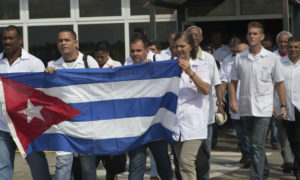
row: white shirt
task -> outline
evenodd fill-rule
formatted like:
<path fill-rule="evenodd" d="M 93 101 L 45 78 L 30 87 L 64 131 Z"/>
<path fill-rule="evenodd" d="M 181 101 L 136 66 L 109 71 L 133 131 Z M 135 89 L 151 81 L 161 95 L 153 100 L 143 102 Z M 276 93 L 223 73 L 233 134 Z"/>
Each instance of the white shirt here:
<path fill-rule="evenodd" d="M 133 58 L 130 57 L 126 58 L 126 59 L 124 63 L 124 67 L 126 65 L 129 65 L 134 64 L 132 59 Z M 147 59 L 153 60 L 153 56 L 154 54 L 150 49 L 149 51 L 146 58 Z"/>
<path fill-rule="evenodd" d="M 226 83 L 229 84 L 231 80 L 230 78 L 230 74 L 232 67 L 233 64 L 236 57 L 231 54 L 230 53 L 224 60 L 221 66 L 221 81 Z M 232 119 L 239 120 L 240 118 L 239 114 L 237 113 L 233 113 L 230 109 L 230 114 Z M 236 95 L 236 100 L 238 104 L 239 98 L 239 89 L 240 83 L 238 83 L 238 85 Z"/>
<path fill-rule="evenodd" d="M 21 56 L 14 61 L 12 65 L 9 65 L 8 59 L 7 58 L 3 58 L 4 53 L 2 52 L 0 55 L 0 73 L 8 73 L 27 72 L 43 72 L 45 68 L 43 63 L 41 60 L 34 56 L 30 54 L 26 51 L 23 49 L 22 48 Z M 3 131 L 10 132 L 9 128 L 8 127 L 7 122 L 4 117 L 3 115 L 2 108 L 1 109 L 2 104 L 0 102 L 0 130 Z"/>
<path fill-rule="evenodd" d="M 239 109 L 239 115 L 242 116 L 270 117 L 272 116 L 273 106 L 273 98 L 274 82 L 282 82 L 284 79 L 282 74 L 280 70 L 281 66 L 280 62 L 277 56 L 273 53 L 267 50 L 262 47 L 261 51 L 255 56 L 254 56 L 247 50 L 237 54 L 237 56 L 232 67 L 231 76 L 231 80 L 240 80 Z"/>
<path fill-rule="evenodd" d="M 51 61 L 48 63 L 48 67 L 56 67 L 56 69 L 70 69 L 85 68 L 84 62 L 83 59 L 83 55 L 82 53 L 78 51 L 79 54 L 77 58 L 74 62 L 70 63 L 66 63 L 63 58 L 64 57 L 61 57 L 55 61 Z M 96 60 L 92 57 L 88 55 L 87 57 L 87 61 L 89 68 L 99 68 L 99 66 Z"/>
<path fill-rule="evenodd" d="M 155 54 L 155 61 L 159 61 L 170 60 L 172 59 L 172 57 L 166 54 L 160 53 L 162 54 Z M 154 57 L 153 60 L 154 62 Z"/>
<path fill-rule="evenodd" d="M 206 96 L 198 92 L 197 87 L 187 74 L 183 71 L 180 81 L 180 87 L 178 97 L 178 101 L 176 115 L 176 127 L 174 128 L 173 137 L 174 141 L 179 141 L 180 136 L 182 141 L 197 139 L 207 139 L 207 123 L 209 103 L 207 98 L 205 98 Z M 197 59 L 193 59 L 195 60 L 190 59 L 190 65 L 192 70 L 204 81 L 210 84 L 208 64 L 204 61 Z"/>
<path fill-rule="evenodd" d="M 117 67 L 122 66 L 122 64 L 118 61 L 112 60 L 109 56 L 109 60 L 106 60 L 108 61 L 104 64 L 103 68 L 109 68 L 110 66 Z"/>
<path fill-rule="evenodd" d="M 217 100 L 215 88 L 216 85 L 220 85 L 221 83 L 220 75 L 214 58 L 212 55 L 200 49 L 199 50 L 197 54 L 197 58 L 201 60 L 204 60 L 208 65 L 210 77 L 211 86 L 209 94 L 209 95 L 205 97 L 208 99 L 209 103 L 209 109 L 208 124 L 213 124 L 215 121 L 215 115 L 217 111 L 216 100 Z"/>
<path fill-rule="evenodd" d="M 216 60 L 222 62 L 223 62 L 224 59 L 230 54 L 231 54 L 231 50 L 230 49 L 227 45 L 221 44 L 221 46 L 219 48 L 215 49 L 213 49 L 213 55 L 215 59 Z"/>
<path fill-rule="evenodd" d="M 300 60 L 295 64 L 292 63 L 288 57 L 289 56 L 286 56 L 281 59 L 282 69 L 282 73 L 284 77 L 284 83 L 286 90 L 286 99 L 287 111 L 287 115 L 285 119 L 291 121 L 295 121 L 295 113 L 294 108 L 295 106 L 299 112 L 300 110 L 300 64 Z M 280 103 L 278 95 L 276 96 L 275 97 L 275 105 L 277 114 L 280 114 Z"/>
<path fill-rule="evenodd" d="M 167 55 L 166 56 L 170 57 L 171 60 L 172 54 L 170 49 L 168 46 L 168 48 L 161 51 L 162 56 L 163 55 Z"/>

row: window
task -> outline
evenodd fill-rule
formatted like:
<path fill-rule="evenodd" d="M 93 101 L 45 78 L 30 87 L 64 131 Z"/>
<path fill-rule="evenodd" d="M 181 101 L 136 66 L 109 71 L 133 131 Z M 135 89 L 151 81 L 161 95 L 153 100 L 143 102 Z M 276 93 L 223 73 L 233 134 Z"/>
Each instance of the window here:
<path fill-rule="evenodd" d="M 132 15 L 148 15 L 150 14 L 150 10 L 148 0 L 130 0 L 131 14 Z M 156 14 L 173 14 L 173 9 L 160 7 L 155 7 L 156 11 Z"/>
<path fill-rule="evenodd" d="M 157 39 L 161 44 L 163 49 L 168 47 L 168 42 L 169 34 L 172 32 L 176 31 L 176 22 L 158 22 L 156 23 L 157 35 Z M 150 29 L 150 23 L 131 23 L 130 26 L 130 35 L 132 34 L 134 29 L 138 27 L 144 29 L 149 37 Z"/>
<path fill-rule="evenodd" d="M 29 52 L 39 58 L 47 65 L 47 61 L 48 62 L 52 60 L 57 59 L 61 56 L 60 55 L 57 49 L 57 35 L 60 29 L 67 28 L 71 29 L 74 27 L 70 25 L 68 26 L 46 26 L 28 27 L 29 41 Z"/>
<path fill-rule="evenodd" d="M 57 18 L 70 17 L 70 0 L 42 0 L 44 1 L 38 0 L 29 0 L 29 14 L 30 18 Z"/>
<path fill-rule="evenodd" d="M 111 0 L 107 1 L 99 0 L 79 0 L 79 4 L 80 14 L 81 17 L 85 17 L 102 16 L 121 16 L 121 0 Z"/>
<path fill-rule="evenodd" d="M 0 10 L 0 20 L 16 19 L 20 19 L 19 9 L 19 0 L 0 0 L 0 5 L 1 3 Z"/>
<path fill-rule="evenodd" d="M 115 60 L 119 61 L 123 64 L 125 60 L 125 53 L 124 32 L 124 24 L 101 24 L 97 25 L 79 25 L 79 45 L 80 51 L 84 52 L 82 53 L 93 55 L 93 52 L 98 41 L 108 41 L 110 45 L 111 52 L 110 53 L 110 57 Z"/>

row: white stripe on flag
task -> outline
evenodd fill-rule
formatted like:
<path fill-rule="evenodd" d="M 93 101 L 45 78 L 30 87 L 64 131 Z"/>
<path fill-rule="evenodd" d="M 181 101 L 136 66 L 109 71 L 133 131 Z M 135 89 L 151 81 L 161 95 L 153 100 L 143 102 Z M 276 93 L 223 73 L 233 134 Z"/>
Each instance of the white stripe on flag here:
<path fill-rule="evenodd" d="M 155 116 L 139 117 L 134 117 L 117 119 L 96 121 L 80 122 L 74 122 L 66 121 L 59 124 L 53 126 L 44 133 L 59 133 L 74 137 L 82 138 L 87 139 L 104 139 L 115 138 L 132 137 L 139 136 L 146 132 L 153 124 L 160 123 L 165 127 L 171 131 L 175 126 L 175 114 L 172 112 L 164 108 L 160 108 Z"/>
<path fill-rule="evenodd" d="M 66 86 L 62 87 L 44 88 L 36 88 L 42 91 L 46 94 L 51 96 L 55 96 L 67 103 L 79 103 L 95 101 L 100 101 L 116 99 L 127 99 L 128 97 L 132 98 L 155 97 L 159 97 L 163 96 L 167 92 L 173 92 L 174 94 L 178 94 L 178 90 L 179 84 L 178 77 L 174 77 L 170 78 L 153 79 L 145 80 L 137 80 L 129 81 L 113 82 L 105 83 L 83 84 Z"/>

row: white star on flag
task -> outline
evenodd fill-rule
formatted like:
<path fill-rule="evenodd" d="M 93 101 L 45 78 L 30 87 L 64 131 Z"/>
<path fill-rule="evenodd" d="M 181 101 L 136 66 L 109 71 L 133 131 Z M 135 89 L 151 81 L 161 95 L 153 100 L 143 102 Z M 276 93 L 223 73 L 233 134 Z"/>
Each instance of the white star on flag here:
<path fill-rule="evenodd" d="M 26 115 L 27 115 L 27 123 L 30 123 L 33 118 L 35 117 L 41 120 L 45 121 L 43 117 L 40 112 L 41 110 L 42 108 L 43 110 L 43 106 L 34 106 L 30 100 L 29 98 L 28 100 L 27 109 L 25 109 L 21 111 L 18 112 Z"/>

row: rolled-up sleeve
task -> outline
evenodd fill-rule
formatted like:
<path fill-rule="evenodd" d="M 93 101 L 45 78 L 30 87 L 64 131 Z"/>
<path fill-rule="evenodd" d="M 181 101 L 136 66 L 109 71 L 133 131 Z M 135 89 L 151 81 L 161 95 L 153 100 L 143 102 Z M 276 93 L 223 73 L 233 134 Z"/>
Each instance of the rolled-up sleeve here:
<path fill-rule="evenodd" d="M 235 59 L 231 69 L 230 76 L 231 80 L 237 80 L 235 81 L 239 80 L 238 67 L 238 63 L 239 55 L 237 55 Z"/>

